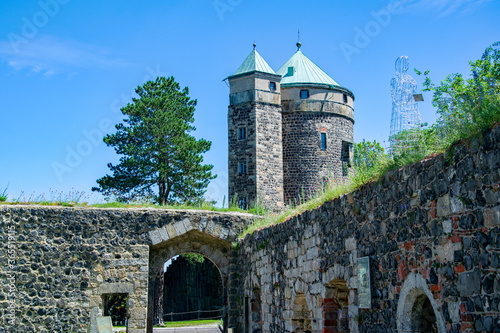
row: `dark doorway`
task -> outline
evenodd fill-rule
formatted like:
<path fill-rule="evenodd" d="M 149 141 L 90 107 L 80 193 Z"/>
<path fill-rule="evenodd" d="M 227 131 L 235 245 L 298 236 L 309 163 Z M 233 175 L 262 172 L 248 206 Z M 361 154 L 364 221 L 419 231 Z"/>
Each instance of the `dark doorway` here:
<path fill-rule="evenodd" d="M 224 299 L 222 277 L 217 267 L 209 260 L 202 255 L 189 253 L 178 256 L 171 260 L 164 273 L 164 291 L 163 318 L 165 322 L 170 321 L 180 321 L 200 319 L 218 319 L 223 317 Z"/>
<path fill-rule="evenodd" d="M 245 333 L 262 333 L 262 315 L 261 292 L 259 287 L 255 287 L 252 292 L 252 298 L 245 297 Z"/>
<path fill-rule="evenodd" d="M 127 298 L 128 294 L 124 293 L 122 294 L 103 294 L 103 305 L 104 310 L 103 312 L 104 316 L 111 316 L 113 326 L 126 326 L 127 308 Z"/>
<path fill-rule="evenodd" d="M 416 332 L 423 332 L 436 333 L 438 332 L 436 316 L 434 310 L 430 301 L 425 295 L 421 295 L 417 300 L 414 307 L 413 316 L 415 319 L 413 323 Z"/>

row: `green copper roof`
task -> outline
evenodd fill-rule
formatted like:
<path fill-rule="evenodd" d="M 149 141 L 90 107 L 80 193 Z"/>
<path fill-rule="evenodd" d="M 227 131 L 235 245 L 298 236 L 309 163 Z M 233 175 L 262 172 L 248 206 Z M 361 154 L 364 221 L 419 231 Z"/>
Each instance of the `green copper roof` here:
<path fill-rule="evenodd" d="M 256 50 L 257 49 L 253 49 L 252 51 L 238 69 L 232 76 L 234 76 L 242 74 L 256 71 L 265 73 L 276 74 L 273 70 Z"/>
<path fill-rule="evenodd" d="M 321 84 L 340 87 L 340 85 L 302 53 L 299 47 L 299 49 L 276 73 L 282 76 L 281 85 L 306 84 Z M 288 68 L 293 67 L 293 71 Z"/>

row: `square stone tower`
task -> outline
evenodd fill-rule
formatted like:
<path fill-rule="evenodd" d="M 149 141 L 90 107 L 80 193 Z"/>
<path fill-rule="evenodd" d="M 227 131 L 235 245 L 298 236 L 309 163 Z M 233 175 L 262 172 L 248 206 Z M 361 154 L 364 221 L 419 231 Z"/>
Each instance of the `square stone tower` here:
<path fill-rule="evenodd" d="M 254 49 L 249 55 L 235 73 L 227 78 L 230 86 L 230 103 L 228 109 L 228 151 L 229 200 L 236 198 L 238 206 L 245 208 L 251 207 L 256 205 L 273 207 L 283 202 L 282 117 L 280 76 L 275 73 L 256 50 L 254 45 Z"/>

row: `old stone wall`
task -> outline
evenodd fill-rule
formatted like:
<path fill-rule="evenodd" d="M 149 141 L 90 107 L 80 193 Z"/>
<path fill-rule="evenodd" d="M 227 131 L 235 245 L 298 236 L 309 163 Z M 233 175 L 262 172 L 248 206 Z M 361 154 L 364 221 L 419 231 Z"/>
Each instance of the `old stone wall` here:
<path fill-rule="evenodd" d="M 283 111 L 283 170 L 285 202 L 303 199 L 315 193 L 324 186 L 324 182 L 331 180 L 341 180 L 344 176 L 343 167 L 342 158 L 343 142 L 352 143 L 353 137 L 353 119 L 331 112 L 289 111 Z M 321 133 L 326 134 L 326 150 L 321 148 Z"/>
<path fill-rule="evenodd" d="M 218 266 L 227 281 L 231 244 L 251 216 L 246 214 L 148 209 L 117 209 L 73 208 L 38 206 L 13 206 L 5 205 L 0 207 L 0 332 L 88 332 L 96 332 L 95 318 L 103 312 L 103 296 L 109 294 L 127 294 L 128 332 L 146 332 L 147 318 L 150 331 L 154 305 L 162 300 L 154 286 L 165 262 L 174 256 L 189 252 L 203 254 Z"/>
<path fill-rule="evenodd" d="M 241 199 L 245 199 L 247 207 L 253 206 L 258 199 L 261 205 L 266 203 L 272 206 L 283 202 L 283 179 L 281 117 L 281 107 L 277 105 L 253 102 L 229 107 L 228 117 L 229 141 L 228 171 L 229 179 L 229 199 L 234 199 L 235 194 Z M 239 128 L 245 128 L 246 135 L 244 139 L 239 138 Z M 246 172 L 242 173 L 239 169 L 241 163 L 246 163 Z"/>
<path fill-rule="evenodd" d="M 474 140 L 456 146 L 449 152 L 389 173 L 383 179 L 274 226 L 257 231 L 236 244 L 238 233 L 255 217 L 246 214 L 148 209 L 111 209 L 0 205 L 0 332 L 95 332 L 95 318 L 103 312 L 103 297 L 110 294 L 127 294 L 128 333 L 152 332 L 152 323 L 163 311 L 163 264 L 174 256 L 185 253 L 200 253 L 214 263 L 221 272 L 225 305 L 225 322 L 243 332 L 255 331 L 272 332 L 310 331 L 315 332 L 405 332 L 413 331 L 488 332 L 500 331 L 500 190 L 500 126 Z M 369 257 L 370 278 L 358 280 L 359 263 Z M 371 297 L 366 297 L 361 287 L 370 285 Z M 362 301 L 371 303 L 362 308 Z"/>
<path fill-rule="evenodd" d="M 369 184 L 356 191 L 329 202 L 318 208 L 291 218 L 280 224 L 254 232 L 241 241 L 233 265 L 239 282 L 234 281 L 236 308 L 233 313 L 239 316 L 231 323 L 242 332 L 261 330 L 265 332 L 290 332 L 308 329 L 313 332 L 405 332 L 413 331 L 462 332 L 500 332 L 500 204 L 500 127 L 496 127 L 478 139 L 455 146 L 452 151 L 389 173 L 378 182 Z M 371 278 L 361 283 L 371 283 L 371 306 L 360 309 L 360 286 L 358 282 L 358 258 L 369 257 Z"/>

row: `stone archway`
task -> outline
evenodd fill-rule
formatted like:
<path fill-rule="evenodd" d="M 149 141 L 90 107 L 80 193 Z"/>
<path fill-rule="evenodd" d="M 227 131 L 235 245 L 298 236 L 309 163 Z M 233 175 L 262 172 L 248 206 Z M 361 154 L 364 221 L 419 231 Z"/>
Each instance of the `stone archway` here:
<path fill-rule="evenodd" d="M 163 322 L 174 321 L 196 320 L 209 319 L 217 319 L 222 318 L 224 305 L 222 276 L 219 269 L 214 265 L 212 261 L 202 255 L 190 253 L 186 253 L 168 260 L 164 267 Z"/>
<path fill-rule="evenodd" d="M 153 325 L 160 321 L 163 314 L 163 296 L 164 292 L 163 288 L 164 282 L 163 265 L 169 259 L 184 253 L 194 253 L 202 255 L 213 263 L 219 269 L 222 279 L 222 284 L 224 304 L 226 309 L 228 302 L 227 291 L 229 267 L 229 258 L 231 245 L 230 241 L 214 237 L 195 229 L 165 241 L 156 244 L 150 247 L 149 266 L 148 310 L 147 320 L 148 324 L 147 332 L 152 333 Z M 224 322 L 227 326 L 227 311 L 224 309 Z"/>
<path fill-rule="evenodd" d="M 397 312 L 397 327 L 399 332 L 434 332 L 443 333 L 447 332 L 446 325 L 442 315 L 438 310 L 438 306 L 425 280 L 420 274 L 412 273 L 406 277 L 399 298 Z"/>

